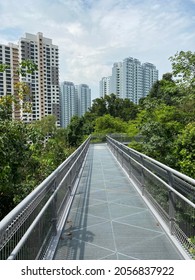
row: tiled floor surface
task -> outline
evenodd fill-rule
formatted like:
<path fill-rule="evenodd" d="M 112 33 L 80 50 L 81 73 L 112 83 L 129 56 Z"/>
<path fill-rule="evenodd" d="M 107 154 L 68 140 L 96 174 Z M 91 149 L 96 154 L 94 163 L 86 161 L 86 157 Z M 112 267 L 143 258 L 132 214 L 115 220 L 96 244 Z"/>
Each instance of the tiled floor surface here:
<path fill-rule="evenodd" d="M 55 255 L 55 259 L 61 260 L 68 259 L 72 260 L 87 259 L 93 260 L 98 259 L 116 260 L 135 259 L 141 260 L 152 259 L 160 260 L 163 259 L 183 259 L 179 253 L 144 202 L 112 155 L 106 144 L 95 144 L 90 147 L 86 162 L 66 225 L 64 227 Z"/>

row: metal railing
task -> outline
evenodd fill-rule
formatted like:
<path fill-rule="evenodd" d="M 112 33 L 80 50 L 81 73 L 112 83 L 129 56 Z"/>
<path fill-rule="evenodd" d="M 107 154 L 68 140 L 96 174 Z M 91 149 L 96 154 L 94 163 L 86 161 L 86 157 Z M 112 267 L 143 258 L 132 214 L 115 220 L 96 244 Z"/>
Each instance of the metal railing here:
<path fill-rule="evenodd" d="M 60 222 L 65 208 L 72 194 L 72 190 L 81 168 L 89 146 L 90 137 L 71 155 L 48 177 L 33 191 L 10 212 L 0 223 L 0 259 L 18 259 L 25 260 L 42 259 L 52 238 L 56 234 L 58 226 Z"/>
<path fill-rule="evenodd" d="M 195 180 L 151 158 L 124 145 L 108 136 L 107 137 L 107 142 L 111 150 L 134 183 L 140 190 L 143 196 L 146 197 L 160 215 L 160 216 L 169 228 L 171 235 L 174 235 L 181 244 L 190 257 L 195 258 L 195 244 L 191 241 L 195 239 Z"/>

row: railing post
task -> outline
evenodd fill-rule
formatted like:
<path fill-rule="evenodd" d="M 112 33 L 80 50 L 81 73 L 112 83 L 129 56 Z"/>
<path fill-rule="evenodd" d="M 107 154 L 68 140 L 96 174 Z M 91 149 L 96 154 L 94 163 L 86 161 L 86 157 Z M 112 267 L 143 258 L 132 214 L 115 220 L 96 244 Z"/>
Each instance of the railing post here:
<path fill-rule="evenodd" d="M 129 176 L 131 179 L 132 175 L 132 163 L 130 155 L 129 157 Z"/>
<path fill-rule="evenodd" d="M 117 160 L 119 160 L 119 148 L 117 146 L 116 151 Z"/>
<path fill-rule="evenodd" d="M 175 215 L 175 195 L 170 189 L 169 191 L 169 195 L 168 193 L 169 201 L 169 226 L 170 232 L 173 236 L 174 232 Z M 173 176 L 171 172 L 169 171 L 167 171 L 168 175 L 168 181 L 170 186 L 173 187 Z"/>
<path fill-rule="evenodd" d="M 53 230 L 54 235 L 58 234 L 57 233 L 57 209 L 56 205 L 57 203 L 57 199 L 56 195 L 55 195 L 52 202 L 52 219 L 51 219 Z M 56 177 L 54 180 L 54 183 L 52 192 L 54 193 L 56 189 Z"/>
<path fill-rule="evenodd" d="M 123 152 L 122 150 L 121 157 L 121 164 L 123 168 Z"/>
<path fill-rule="evenodd" d="M 145 168 L 141 167 L 141 189 L 143 197 L 145 193 L 145 180 L 144 173 L 144 169 Z M 144 159 L 142 155 L 140 156 L 141 164 L 143 167 L 144 165 Z"/>

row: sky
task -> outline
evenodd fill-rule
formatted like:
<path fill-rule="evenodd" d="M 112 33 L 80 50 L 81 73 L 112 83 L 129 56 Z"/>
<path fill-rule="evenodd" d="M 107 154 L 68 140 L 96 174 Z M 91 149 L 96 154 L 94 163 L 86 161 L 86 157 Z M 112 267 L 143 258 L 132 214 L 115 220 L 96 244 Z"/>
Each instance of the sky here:
<path fill-rule="evenodd" d="M 66 81 L 70 81 L 76 84 L 84 83 L 89 85 L 92 91 L 92 99 L 99 97 L 99 82 L 102 77 L 111 75 L 112 67 L 114 62 L 123 61 L 124 58 L 131 57 L 139 59 L 142 63 L 149 62 L 154 64 L 159 71 L 159 79 L 161 79 L 163 74 L 171 71 L 171 64 L 169 57 L 174 55 L 181 50 L 194 52 L 195 44 L 195 0 L 79 0 L 0 0 L 0 44 L 18 43 L 19 38 L 24 37 L 26 33 L 36 34 L 41 31 L 45 37 L 52 39 L 53 44 L 59 46 L 60 82 Z"/>

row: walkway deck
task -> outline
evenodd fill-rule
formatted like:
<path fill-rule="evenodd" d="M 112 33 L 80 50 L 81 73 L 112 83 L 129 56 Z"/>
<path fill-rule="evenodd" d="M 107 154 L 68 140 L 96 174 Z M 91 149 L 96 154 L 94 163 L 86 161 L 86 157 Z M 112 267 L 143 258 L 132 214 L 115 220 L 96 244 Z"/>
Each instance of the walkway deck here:
<path fill-rule="evenodd" d="M 69 260 L 89 259 L 93 260 L 98 259 L 116 260 L 139 259 L 137 260 L 154 259 L 158 260 L 165 259 L 183 259 L 175 246 L 171 241 L 135 188 L 111 153 L 106 144 L 91 144 L 87 158 L 78 187 L 67 222 L 63 230 L 54 259 L 58 260 L 71 259 Z"/>

